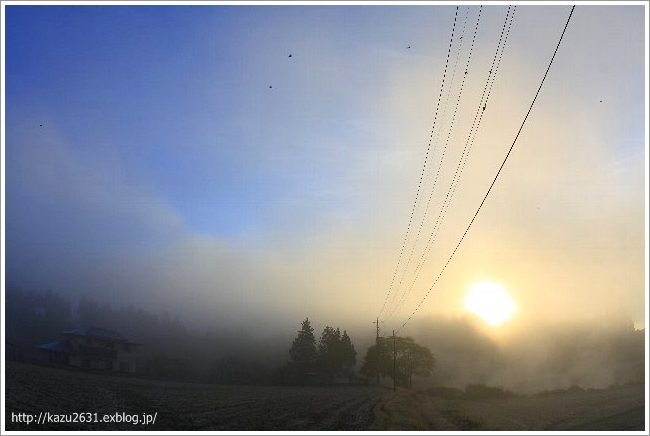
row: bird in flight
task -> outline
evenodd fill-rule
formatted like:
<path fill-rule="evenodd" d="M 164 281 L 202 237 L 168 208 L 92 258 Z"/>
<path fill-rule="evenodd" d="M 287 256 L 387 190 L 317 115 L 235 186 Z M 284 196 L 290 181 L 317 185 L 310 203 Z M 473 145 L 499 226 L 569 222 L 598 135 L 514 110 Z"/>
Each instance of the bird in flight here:
<path fill-rule="evenodd" d="M 292 56 L 292 54 L 289 54 L 288 57 L 291 58 Z"/>
<path fill-rule="evenodd" d="M 412 47 L 409 45 L 408 44 L 407 49 L 410 49 Z"/>

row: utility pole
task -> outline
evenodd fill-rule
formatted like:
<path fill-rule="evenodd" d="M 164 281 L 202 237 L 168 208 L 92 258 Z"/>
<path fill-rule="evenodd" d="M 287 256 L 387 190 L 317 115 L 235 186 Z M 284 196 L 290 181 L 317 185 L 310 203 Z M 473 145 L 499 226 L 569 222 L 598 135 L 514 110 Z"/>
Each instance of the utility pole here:
<path fill-rule="evenodd" d="M 395 333 L 393 329 L 393 390 L 395 393 L 396 389 L 396 352 Z"/>
<path fill-rule="evenodd" d="M 376 342 L 378 345 L 379 339 L 379 321 L 378 317 L 377 317 L 375 322 L 372 322 L 376 324 Z"/>
<path fill-rule="evenodd" d="M 376 374 L 376 384 L 379 385 L 379 367 L 380 363 L 379 348 L 379 321 L 378 317 L 377 317 L 375 322 L 372 323 L 376 323 L 376 353 L 375 353 L 377 357 Z"/>

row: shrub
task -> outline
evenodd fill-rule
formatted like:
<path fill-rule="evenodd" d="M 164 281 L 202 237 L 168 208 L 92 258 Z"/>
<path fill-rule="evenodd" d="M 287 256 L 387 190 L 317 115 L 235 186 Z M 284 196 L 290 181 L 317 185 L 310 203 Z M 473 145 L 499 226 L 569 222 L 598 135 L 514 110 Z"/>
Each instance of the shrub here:
<path fill-rule="evenodd" d="M 441 387 L 433 387 L 425 390 L 424 393 L 431 396 L 443 398 L 448 399 L 459 399 L 464 395 L 463 390 L 456 388 L 440 386 Z"/>
<path fill-rule="evenodd" d="M 468 399 L 496 399 L 509 398 L 515 396 L 514 392 L 497 387 L 491 387 L 484 384 L 471 384 L 466 386 L 463 398 Z"/>

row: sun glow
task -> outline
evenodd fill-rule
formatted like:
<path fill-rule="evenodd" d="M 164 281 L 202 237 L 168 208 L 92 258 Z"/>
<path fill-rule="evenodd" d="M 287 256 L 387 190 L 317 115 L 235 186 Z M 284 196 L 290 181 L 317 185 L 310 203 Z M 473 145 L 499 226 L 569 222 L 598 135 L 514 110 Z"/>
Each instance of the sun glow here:
<path fill-rule="evenodd" d="M 482 319 L 487 323 L 494 326 L 499 325 L 509 320 L 516 310 L 514 302 L 509 293 L 499 284 L 489 281 L 483 281 L 475 284 L 470 288 L 465 299 L 465 307 L 467 311 L 476 315 Z"/>

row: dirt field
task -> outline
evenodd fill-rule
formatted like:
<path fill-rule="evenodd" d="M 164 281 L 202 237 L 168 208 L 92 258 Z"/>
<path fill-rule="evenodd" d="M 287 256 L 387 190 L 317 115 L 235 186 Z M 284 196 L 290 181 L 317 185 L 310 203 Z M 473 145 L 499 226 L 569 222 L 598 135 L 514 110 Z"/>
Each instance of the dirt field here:
<path fill-rule="evenodd" d="M 407 390 L 400 390 L 393 396 L 388 397 L 376 407 L 376 417 L 371 429 L 382 430 L 449 430 L 532 431 L 568 431 L 587 430 L 610 431 L 641 431 L 646 430 L 645 389 L 643 384 L 630 384 L 606 389 L 561 392 L 554 395 L 518 397 L 489 400 L 449 400 Z"/>
<path fill-rule="evenodd" d="M 400 389 L 395 393 L 384 388 L 356 386 L 307 387 L 231 386 L 156 381 L 133 378 L 62 370 L 10 362 L 6 364 L 5 430 L 94 430 L 99 431 L 132 430 L 163 431 L 168 430 L 323 431 L 341 430 L 356 431 L 417 430 L 440 431 L 469 430 L 521 431 L 588 430 L 614 431 L 619 430 L 645 430 L 645 393 L 643 384 L 626 385 L 600 390 L 569 391 L 543 396 L 534 396 L 489 400 L 453 400 L 436 397 L 420 392 Z M 145 425 L 120 422 L 72 422 L 40 424 L 24 422 L 27 413 L 36 420 L 46 412 L 71 418 L 73 413 L 88 413 L 91 419 L 120 414 L 144 420 L 143 414 L 156 417 L 155 422 Z"/>
<path fill-rule="evenodd" d="M 155 431 L 176 430 L 212 430 L 223 431 L 238 430 L 261 431 L 366 430 L 373 420 L 373 408 L 388 391 L 382 388 L 358 386 L 305 387 L 232 386 L 154 381 L 132 378 L 61 370 L 8 362 L 6 366 L 6 430 L 84 430 L 88 431 L 137 430 Z M 136 416 L 142 421 L 142 414 L 156 415 L 155 423 L 142 425 L 114 422 L 87 422 L 35 424 L 41 412 L 55 414 L 91 413 L 83 418 L 119 413 Z M 12 422 L 12 413 L 28 413 L 36 417 L 31 424 Z"/>

